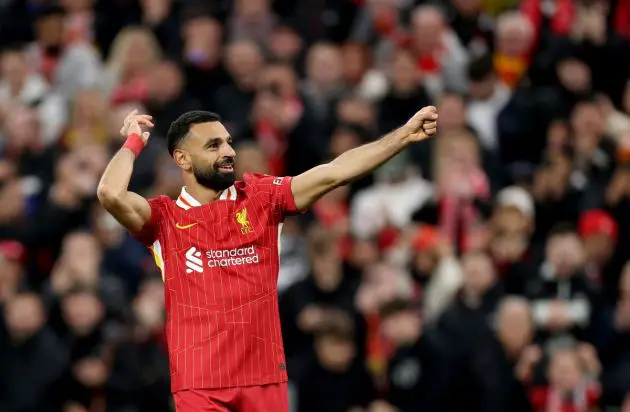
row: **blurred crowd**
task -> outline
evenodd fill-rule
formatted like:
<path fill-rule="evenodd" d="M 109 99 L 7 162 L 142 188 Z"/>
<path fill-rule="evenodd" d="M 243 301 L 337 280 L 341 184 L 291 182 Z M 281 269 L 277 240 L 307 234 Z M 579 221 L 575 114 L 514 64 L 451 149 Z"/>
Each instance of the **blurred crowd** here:
<path fill-rule="evenodd" d="M 148 146 L 137 159 L 130 189 L 146 196 L 180 194 L 181 173 L 167 155 L 164 138 L 170 122 L 184 111 L 202 108 L 220 113 L 234 138 L 238 170 L 292 176 L 402 125 L 421 106 L 436 105 L 440 115 L 438 137 L 410 148 L 370 176 L 326 195 L 308 214 L 287 221 L 283 232 L 279 291 L 293 412 L 411 412 L 415 411 L 546 412 L 630 411 L 630 145 L 630 0 L 59 0 L 0 0 L 0 412 L 157 412 L 172 411 L 164 337 L 164 287 L 148 252 L 128 235 L 95 201 L 96 184 L 110 156 L 124 142 L 118 133 L 123 117 L 134 108 L 154 116 L 156 125 Z"/>

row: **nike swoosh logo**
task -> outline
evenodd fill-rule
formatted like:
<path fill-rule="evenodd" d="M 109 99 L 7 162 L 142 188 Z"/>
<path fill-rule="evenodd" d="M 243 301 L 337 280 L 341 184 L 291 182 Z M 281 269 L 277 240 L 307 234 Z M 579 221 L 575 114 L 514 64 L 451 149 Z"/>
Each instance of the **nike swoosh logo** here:
<path fill-rule="evenodd" d="M 175 225 L 177 229 L 184 230 L 188 229 L 197 225 L 199 223 L 194 223 L 187 225 L 180 225 L 179 223 L 175 223 L 177 224 Z"/>

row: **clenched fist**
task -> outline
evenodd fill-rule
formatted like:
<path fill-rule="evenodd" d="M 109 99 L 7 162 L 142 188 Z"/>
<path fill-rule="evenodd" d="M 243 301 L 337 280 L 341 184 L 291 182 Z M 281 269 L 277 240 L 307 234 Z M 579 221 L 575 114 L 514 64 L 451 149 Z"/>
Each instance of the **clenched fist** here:
<path fill-rule="evenodd" d="M 433 106 L 428 106 L 423 108 L 419 111 L 406 123 L 405 127 L 412 141 L 420 141 L 431 137 L 435 135 L 437 131 L 437 122 L 438 116 L 437 109 Z"/>

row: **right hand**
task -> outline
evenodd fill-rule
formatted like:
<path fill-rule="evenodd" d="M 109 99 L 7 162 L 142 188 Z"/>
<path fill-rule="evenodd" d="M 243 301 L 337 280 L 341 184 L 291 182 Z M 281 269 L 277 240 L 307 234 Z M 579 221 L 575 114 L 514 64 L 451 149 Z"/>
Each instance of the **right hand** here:
<path fill-rule="evenodd" d="M 123 126 L 120 131 L 120 134 L 125 138 L 132 134 L 139 134 L 146 145 L 149 137 L 149 132 L 143 132 L 142 127 L 151 128 L 155 125 L 152 122 L 152 116 L 142 114 L 138 114 L 138 110 L 133 110 L 130 114 L 125 117 Z"/>

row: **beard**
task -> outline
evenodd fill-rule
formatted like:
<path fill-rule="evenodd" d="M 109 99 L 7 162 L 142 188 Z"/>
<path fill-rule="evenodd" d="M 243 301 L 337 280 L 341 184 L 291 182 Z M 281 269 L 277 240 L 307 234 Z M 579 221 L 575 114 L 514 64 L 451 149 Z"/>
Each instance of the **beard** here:
<path fill-rule="evenodd" d="M 235 171 L 227 172 L 222 172 L 219 167 L 230 166 L 234 167 L 234 162 L 233 158 L 228 160 L 224 160 L 205 167 L 198 167 L 193 165 L 193 173 L 198 183 L 205 187 L 213 190 L 217 192 L 225 190 L 234 184 L 235 180 Z"/>

